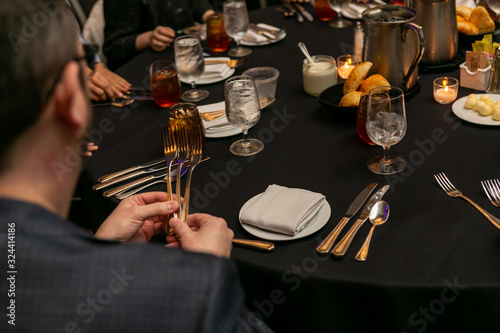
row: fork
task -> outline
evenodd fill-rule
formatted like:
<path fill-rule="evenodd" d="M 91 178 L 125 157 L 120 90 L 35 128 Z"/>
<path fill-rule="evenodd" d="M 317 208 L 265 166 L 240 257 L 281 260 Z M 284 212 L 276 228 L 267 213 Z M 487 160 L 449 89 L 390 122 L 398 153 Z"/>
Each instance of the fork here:
<path fill-rule="evenodd" d="M 499 207 L 500 207 L 500 181 L 497 179 L 490 179 L 492 180 L 481 181 L 482 186 L 488 198 L 494 206 Z"/>
<path fill-rule="evenodd" d="M 449 180 L 444 173 L 439 173 L 434 176 L 440 186 L 446 194 L 452 197 L 458 197 L 462 198 L 467 201 L 472 205 L 479 211 L 498 229 L 500 229 L 500 220 L 489 213 L 482 208 L 470 199 L 462 194 L 462 192 L 457 189 Z"/>
<path fill-rule="evenodd" d="M 181 172 L 183 165 L 187 160 L 189 156 L 189 145 L 187 133 L 186 129 L 183 124 L 175 124 L 175 130 L 174 128 L 176 146 L 178 155 L 177 156 L 177 161 L 178 165 L 177 174 L 181 174 Z M 181 218 L 182 207 L 181 204 L 181 177 L 178 177 L 176 181 L 176 195 L 179 206 L 178 214 L 178 218 Z"/>
<path fill-rule="evenodd" d="M 200 125 L 191 127 L 189 135 L 189 142 L 190 150 L 189 161 L 190 167 L 188 173 L 185 191 L 184 199 L 183 220 L 188 222 L 189 209 L 190 189 L 191 179 L 193 171 L 200 162 L 202 157 L 202 144 L 203 146 L 202 137 L 202 130 Z"/>
<path fill-rule="evenodd" d="M 164 180 L 167 184 L 167 201 L 172 201 L 172 184 L 171 186 L 172 179 L 171 172 L 172 164 L 176 158 L 178 153 L 177 152 L 177 148 L 174 140 L 172 131 L 168 123 L 159 125 L 161 130 L 164 149 L 164 159 L 168 166 L 168 171 L 166 176 Z M 176 213 L 174 213 L 174 217 L 178 217 Z M 173 230 L 167 230 L 167 232 Z"/>

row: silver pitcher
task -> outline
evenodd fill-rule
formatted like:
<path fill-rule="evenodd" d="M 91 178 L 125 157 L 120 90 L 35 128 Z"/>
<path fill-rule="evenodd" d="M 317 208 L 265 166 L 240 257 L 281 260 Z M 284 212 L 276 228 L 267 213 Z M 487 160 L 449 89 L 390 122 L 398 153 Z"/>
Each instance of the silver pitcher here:
<path fill-rule="evenodd" d="M 418 12 L 414 23 L 421 25 L 425 34 L 425 51 L 422 58 L 422 63 L 429 64 L 439 64 L 448 62 L 454 58 L 457 52 L 458 46 L 458 35 L 456 17 L 456 0 L 405 0 L 405 5 L 414 9 Z"/>
<path fill-rule="evenodd" d="M 366 34 L 363 52 L 363 57 L 364 61 L 369 61 L 373 63 L 370 73 L 375 74 L 380 74 L 385 77 L 392 86 L 397 86 L 405 91 L 409 90 L 415 86 L 418 80 L 418 65 L 421 59 L 425 49 L 425 40 L 422 27 L 411 22 L 415 19 L 417 14 L 415 10 L 409 7 L 389 5 L 368 9 L 363 12 L 362 17 L 366 25 Z M 407 34 L 411 30 L 415 34 Z"/>

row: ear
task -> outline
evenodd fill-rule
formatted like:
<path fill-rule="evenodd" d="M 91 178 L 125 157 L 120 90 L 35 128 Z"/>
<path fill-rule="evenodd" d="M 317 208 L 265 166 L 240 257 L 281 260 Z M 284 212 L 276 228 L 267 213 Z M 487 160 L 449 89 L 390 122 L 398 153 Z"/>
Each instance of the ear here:
<path fill-rule="evenodd" d="M 59 119 L 63 121 L 68 125 L 74 128 L 79 128 L 86 125 L 85 113 L 85 109 L 84 105 L 77 105 L 83 101 L 81 96 L 77 97 L 84 94 L 83 89 L 80 85 L 80 80 L 79 76 L 80 66 L 75 62 L 70 62 L 64 69 L 59 82 L 54 92 L 54 96 L 55 114 Z"/>

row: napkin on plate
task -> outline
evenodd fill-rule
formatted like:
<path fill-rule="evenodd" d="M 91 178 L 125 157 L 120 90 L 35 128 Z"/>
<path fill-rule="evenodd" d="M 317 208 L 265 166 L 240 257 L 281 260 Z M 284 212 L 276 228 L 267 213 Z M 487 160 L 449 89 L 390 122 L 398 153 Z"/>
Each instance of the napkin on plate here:
<path fill-rule="evenodd" d="M 222 132 L 230 130 L 234 128 L 228 121 L 225 115 L 220 118 L 210 121 L 211 122 L 206 121 L 202 118 L 203 125 L 207 134 L 212 133 Z M 217 103 L 209 104 L 201 106 L 197 106 L 200 113 L 221 110 L 225 110 L 225 102 L 223 101 Z"/>
<path fill-rule="evenodd" d="M 325 196 L 321 194 L 302 189 L 293 188 L 289 188 L 273 184 L 269 186 L 264 193 L 249 206 L 241 212 L 240 219 L 242 223 L 258 227 L 262 229 L 289 235 L 295 235 L 304 229 L 307 225 L 318 212 L 325 200 Z"/>
<path fill-rule="evenodd" d="M 261 35 L 254 31 L 250 29 L 249 29 L 244 36 L 242 40 L 249 43 L 257 43 L 257 44 L 261 43 L 265 43 L 271 41 L 266 37 Z M 256 26 L 264 29 L 279 30 L 279 28 L 262 23 L 257 23 Z"/>
<path fill-rule="evenodd" d="M 227 64 L 223 63 L 222 64 L 218 63 L 213 63 L 211 64 L 206 64 L 205 66 L 205 70 L 201 77 L 200 76 L 200 80 L 209 79 L 224 79 L 231 70 L 231 69 Z M 227 61 L 231 59 L 227 57 L 226 57 L 209 57 L 211 58 L 206 58 L 206 60 L 220 60 Z"/>

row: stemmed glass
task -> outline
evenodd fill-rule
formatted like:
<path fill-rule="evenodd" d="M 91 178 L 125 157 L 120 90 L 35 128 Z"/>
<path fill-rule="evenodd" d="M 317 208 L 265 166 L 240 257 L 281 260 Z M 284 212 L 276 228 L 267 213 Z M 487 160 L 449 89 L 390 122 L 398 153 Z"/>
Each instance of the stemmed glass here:
<path fill-rule="evenodd" d="M 388 175 L 397 173 L 405 169 L 406 165 L 405 160 L 400 157 L 389 156 L 388 153 L 390 146 L 394 145 L 400 141 L 406 133 L 407 125 L 405 109 L 404 94 L 400 88 L 389 86 L 371 89 L 369 93 L 367 108 L 366 129 L 368 135 L 373 142 L 383 147 L 384 154 L 371 159 L 368 163 L 368 167 L 373 173 L 384 175 Z"/>
<path fill-rule="evenodd" d="M 248 156 L 256 154 L 263 150 L 264 144 L 260 141 L 256 139 L 247 139 L 248 129 L 255 125 L 260 118 L 261 113 L 255 84 L 253 78 L 249 76 L 235 76 L 225 81 L 225 110 L 228 121 L 230 124 L 243 130 L 244 139 L 235 142 L 231 145 L 230 150 L 233 154 L 240 156 Z"/>
<path fill-rule="evenodd" d="M 198 88 L 197 89 L 195 81 L 205 72 L 205 63 L 200 38 L 194 35 L 185 35 L 175 39 L 174 45 L 175 55 L 175 62 L 178 74 L 182 79 L 191 83 L 191 89 L 182 94 L 182 99 L 189 102 L 196 102 L 208 97 L 209 93 L 207 90 Z"/>
<path fill-rule="evenodd" d="M 330 27 L 337 28 L 343 28 L 351 25 L 352 23 L 349 21 L 344 19 L 341 12 L 342 12 L 342 7 L 346 4 L 350 2 L 350 0 L 329 0 L 329 3 L 333 10 L 337 11 L 337 16 L 334 20 L 329 23 Z"/>
<path fill-rule="evenodd" d="M 223 3 L 224 23 L 226 33 L 235 40 L 237 47 L 229 50 L 227 54 L 231 57 L 242 57 L 247 56 L 252 53 L 252 50 L 248 48 L 243 48 L 240 44 L 241 40 L 249 29 L 249 20 L 246 2 L 243 0 L 229 0 Z"/>

